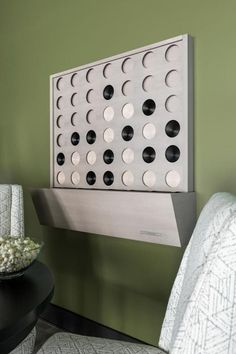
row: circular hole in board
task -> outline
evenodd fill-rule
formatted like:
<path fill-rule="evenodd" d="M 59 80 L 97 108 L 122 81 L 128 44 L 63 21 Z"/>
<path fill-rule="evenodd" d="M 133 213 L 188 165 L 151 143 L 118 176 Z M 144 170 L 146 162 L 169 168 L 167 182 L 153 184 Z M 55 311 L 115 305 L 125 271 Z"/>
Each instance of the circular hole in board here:
<path fill-rule="evenodd" d="M 153 52 L 151 51 L 148 52 L 143 56 L 142 63 L 145 68 L 150 68 L 154 65 L 155 61 L 155 56 Z"/>
<path fill-rule="evenodd" d="M 96 175 L 93 171 L 89 171 L 86 176 L 86 180 L 89 185 L 94 185 L 96 181 Z"/>
<path fill-rule="evenodd" d="M 62 100 L 62 96 L 59 96 L 56 101 L 56 107 L 59 109 L 63 108 L 62 107 L 62 102 L 63 104 Z"/>
<path fill-rule="evenodd" d="M 71 156 L 71 160 L 72 164 L 76 166 L 77 165 L 79 164 L 80 160 L 80 156 L 79 152 L 75 151 L 76 152 L 73 152 Z"/>
<path fill-rule="evenodd" d="M 122 114 L 125 119 L 130 119 L 134 114 L 134 107 L 132 103 L 128 103 L 124 105 L 122 109 Z"/>
<path fill-rule="evenodd" d="M 155 152 L 154 148 L 153 148 L 149 146 L 147 147 L 143 150 L 143 151 L 142 155 L 143 159 L 146 163 L 150 163 L 154 161 L 156 156 L 156 152 Z"/>
<path fill-rule="evenodd" d="M 62 88 L 63 86 L 63 78 L 61 77 L 57 79 L 56 83 L 56 87 L 59 92 Z"/>
<path fill-rule="evenodd" d="M 126 148 L 122 153 L 122 160 L 127 164 L 129 164 L 133 162 L 134 160 L 134 151 L 132 149 L 128 148 Z"/>
<path fill-rule="evenodd" d="M 165 82 L 168 87 L 172 88 L 177 87 L 180 83 L 180 75 L 178 71 L 176 70 L 172 70 L 168 72 L 165 78 Z"/>
<path fill-rule="evenodd" d="M 80 181 L 80 174 L 76 171 L 72 173 L 71 176 L 71 181 L 74 185 L 78 185 Z"/>
<path fill-rule="evenodd" d="M 91 123 L 94 122 L 95 118 L 95 114 L 94 110 L 89 110 L 86 115 L 86 119 L 89 124 L 93 124 Z"/>
<path fill-rule="evenodd" d="M 154 186 L 156 182 L 156 176 L 154 172 L 149 170 L 144 173 L 142 178 L 143 180 L 144 185 L 145 185 L 150 188 Z"/>
<path fill-rule="evenodd" d="M 105 142 L 110 143 L 114 140 L 114 130 L 112 128 L 109 128 L 105 129 L 105 130 L 103 134 L 103 137 Z"/>
<path fill-rule="evenodd" d="M 172 138 L 177 136 L 179 133 L 180 129 L 180 125 L 177 120 L 172 120 L 170 121 L 166 124 L 165 131 L 167 135 L 168 136 Z"/>
<path fill-rule="evenodd" d="M 149 140 L 155 137 L 156 133 L 156 129 L 155 125 L 151 123 L 147 123 L 143 128 L 143 134 L 144 138 L 148 139 Z"/>
<path fill-rule="evenodd" d="M 94 165 L 96 161 L 97 158 L 96 153 L 95 151 L 89 151 L 86 156 L 86 160 L 89 165 Z"/>
<path fill-rule="evenodd" d="M 89 144 L 91 144 L 95 143 L 96 139 L 96 134 L 94 130 L 91 130 L 87 132 L 86 139 Z"/>
<path fill-rule="evenodd" d="M 60 134 L 57 136 L 56 142 L 57 140 L 57 144 L 60 148 L 63 144 L 63 139 L 64 141 L 63 136 L 64 135 Z"/>
<path fill-rule="evenodd" d="M 172 170 L 167 173 L 165 178 L 166 182 L 166 183 L 169 187 L 174 188 L 178 187 L 181 181 L 181 179 L 180 175 L 177 171 L 173 170 Z"/>
<path fill-rule="evenodd" d="M 62 166 L 65 162 L 65 155 L 62 153 L 58 153 L 56 160 L 57 160 L 57 164 L 60 166 Z"/>
<path fill-rule="evenodd" d="M 94 76 L 95 72 L 93 68 L 92 68 L 88 70 L 86 75 L 86 79 L 88 83 L 90 83 L 94 80 Z"/>
<path fill-rule="evenodd" d="M 109 100 L 113 97 L 114 93 L 114 89 L 112 85 L 108 85 L 104 88 L 103 93 L 103 97 L 107 100 Z"/>
<path fill-rule="evenodd" d="M 76 146 L 77 145 L 79 144 L 80 140 L 80 136 L 78 132 L 74 132 L 71 136 L 71 141 L 72 145 Z"/>
<path fill-rule="evenodd" d="M 127 58 L 122 62 L 122 66 L 121 67 L 124 74 L 125 72 L 125 74 L 129 72 L 133 69 L 133 60 L 131 58 Z"/>
<path fill-rule="evenodd" d="M 74 106 L 78 104 L 78 94 L 77 93 L 73 93 L 71 97 L 71 105 Z"/>
<path fill-rule="evenodd" d="M 58 172 L 57 177 L 57 182 L 62 185 L 63 183 L 64 185 L 65 179 L 65 175 L 63 171 L 59 171 L 61 172 Z"/>
<path fill-rule="evenodd" d="M 78 122 L 79 116 L 77 112 L 74 112 L 71 116 L 71 124 L 74 126 L 76 126 Z"/>
<path fill-rule="evenodd" d="M 112 150 L 109 149 L 105 151 L 103 155 L 103 159 L 106 164 L 111 164 L 113 162 L 114 158 L 114 154 Z"/>
<path fill-rule="evenodd" d="M 165 54 L 165 59 L 169 62 L 175 61 L 178 60 L 180 53 L 180 49 L 178 45 L 174 44 L 174 45 L 169 46 L 166 51 Z"/>
<path fill-rule="evenodd" d="M 168 97 L 165 103 L 165 107 L 168 112 L 173 113 L 178 111 L 180 106 L 180 102 L 179 97 L 175 95 L 172 95 Z"/>
<path fill-rule="evenodd" d="M 62 128 L 64 120 L 64 117 L 61 115 L 60 114 L 57 118 L 56 123 L 58 128 Z"/>
<path fill-rule="evenodd" d="M 71 85 L 72 87 L 76 87 L 79 83 L 79 77 L 77 73 L 74 73 L 71 77 L 71 81 L 70 79 Z"/>
<path fill-rule="evenodd" d="M 156 105 L 154 101 L 155 100 L 149 99 L 147 100 L 143 103 L 142 110 L 145 115 L 149 116 L 153 114 L 156 108 Z"/>
<path fill-rule="evenodd" d="M 148 75 L 150 76 L 145 77 L 142 83 L 142 87 L 145 92 L 149 92 L 153 90 L 154 86 L 154 77 L 152 75 Z"/>
<path fill-rule="evenodd" d="M 103 114 L 104 120 L 108 121 L 108 122 L 112 120 L 113 120 L 115 112 L 114 111 L 113 107 L 109 106 L 105 108 Z"/>
<path fill-rule="evenodd" d="M 172 163 L 176 162 L 179 159 L 180 155 L 180 151 L 178 147 L 174 145 L 169 146 L 166 150 L 165 155 L 167 160 Z"/>
<path fill-rule="evenodd" d="M 91 89 L 87 92 L 86 97 L 86 99 L 88 103 L 92 103 L 94 101 L 95 97 L 95 91 L 92 89 Z"/>
<path fill-rule="evenodd" d="M 123 140 L 128 141 L 129 141 L 133 138 L 134 134 L 134 129 L 130 126 L 125 126 L 122 131 L 122 135 L 121 133 Z"/>
<path fill-rule="evenodd" d="M 103 71 L 103 76 L 107 79 L 111 77 L 112 65 L 113 64 L 109 63 L 105 65 Z"/>
<path fill-rule="evenodd" d="M 128 96 L 132 94 L 132 84 L 130 80 L 127 80 L 127 82 L 126 80 L 122 86 L 122 89 L 121 89 L 124 96 Z"/>
<path fill-rule="evenodd" d="M 125 186 L 129 186 L 128 187 L 133 185 L 134 183 L 134 176 L 132 172 L 130 171 L 125 171 L 122 175 L 122 182 Z"/>
<path fill-rule="evenodd" d="M 114 176 L 112 172 L 110 171 L 106 171 L 103 176 L 103 180 L 106 185 L 109 186 L 113 184 L 114 180 Z"/>

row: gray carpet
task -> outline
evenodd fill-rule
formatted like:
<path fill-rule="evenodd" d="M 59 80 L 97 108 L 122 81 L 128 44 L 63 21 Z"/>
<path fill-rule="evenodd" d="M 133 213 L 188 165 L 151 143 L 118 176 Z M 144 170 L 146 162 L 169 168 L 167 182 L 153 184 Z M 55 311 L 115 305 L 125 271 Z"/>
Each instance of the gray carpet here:
<path fill-rule="evenodd" d="M 37 353 L 37 352 L 43 344 L 49 337 L 55 333 L 60 331 L 64 331 L 65 333 L 65 330 L 63 330 L 41 319 L 39 319 L 36 326 L 37 333 L 35 347 L 34 354 Z"/>

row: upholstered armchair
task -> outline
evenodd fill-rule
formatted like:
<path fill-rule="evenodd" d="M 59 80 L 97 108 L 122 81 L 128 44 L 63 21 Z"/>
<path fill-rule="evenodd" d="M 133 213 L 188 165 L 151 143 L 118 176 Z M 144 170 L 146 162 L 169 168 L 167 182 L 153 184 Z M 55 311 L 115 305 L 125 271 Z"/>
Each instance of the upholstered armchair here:
<path fill-rule="evenodd" d="M 0 185 L 0 236 L 10 235 L 13 237 L 21 236 L 24 237 L 24 219 L 23 198 L 23 194 L 22 187 L 18 185 Z M 30 354 L 33 352 L 35 341 L 36 336 L 36 332 L 35 327 L 30 333 L 25 339 L 25 340 L 18 345 L 10 354 Z"/>
<path fill-rule="evenodd" d="M 167 352 L 173 354 L 231 354 L 236 353 L 236 224 L 236 197 L 226 193 L 218 193 L 213 196 L 202 211 L 188 246 L 185 251 L 170 297 L 159 341 L 159 348 L 146 345 L 78 335 L 67 333 L 58 333 L 49 338 L 37 354 L 61 353 L 80 354 L 86 353 L 95 354 L 107 353 L 132 354 L 136 353 L 159 354 Z"/>

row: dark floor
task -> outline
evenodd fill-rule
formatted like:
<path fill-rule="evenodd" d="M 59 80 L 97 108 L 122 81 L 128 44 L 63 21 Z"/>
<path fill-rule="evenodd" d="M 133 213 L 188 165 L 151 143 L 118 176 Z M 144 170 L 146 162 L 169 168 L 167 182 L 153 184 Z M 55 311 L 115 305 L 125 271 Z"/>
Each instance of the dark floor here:
<path fill-rule="evenodd" d="M 64 331 L 65 333 L 65 330 L 63 330 L 45 321 L 46 320 L 39 319 L 37 323 L 36 328 L 37 333 L 35 347 L 33 354 L 37 353 L 37 352 L 43 344 L 49 337 L 55 333 L 60 331 Z"/>

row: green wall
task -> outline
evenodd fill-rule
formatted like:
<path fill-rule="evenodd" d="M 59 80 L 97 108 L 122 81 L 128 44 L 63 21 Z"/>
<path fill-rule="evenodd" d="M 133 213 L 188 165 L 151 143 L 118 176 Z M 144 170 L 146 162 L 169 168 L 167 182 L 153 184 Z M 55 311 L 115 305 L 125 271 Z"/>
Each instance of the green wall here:
<path fill-rule="evenodd" d="M 195 186 L 199 210 L 211 194 L 217 191 L 227 191 L 236 192 L 235 132 L 236 128 L 235 107 L 236 88 L 235 1 L 201 0 L 178 0 L 174 1 L 158 0 L 22 0 L 0 0 L 0 183 L 18 183 L 24 186 L 25 198 L 26 232 L 29 236 L 42 238 L 45 243 L 42 259 L 50 266 L 54 274 L 56 287 L 53 303 L 150 343 L 157 344 L 160 328 L 169 294 L 182 254 L 181 249 L 132 241 L 46 228 L 39 225 L 29 194 L 29 187 L 47 187 L 49 183 L 49 75 L 70 68 L 184 33 L 190 33 L 195 39 Z"/>

